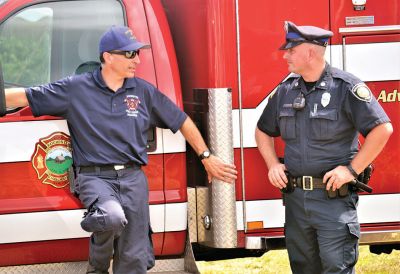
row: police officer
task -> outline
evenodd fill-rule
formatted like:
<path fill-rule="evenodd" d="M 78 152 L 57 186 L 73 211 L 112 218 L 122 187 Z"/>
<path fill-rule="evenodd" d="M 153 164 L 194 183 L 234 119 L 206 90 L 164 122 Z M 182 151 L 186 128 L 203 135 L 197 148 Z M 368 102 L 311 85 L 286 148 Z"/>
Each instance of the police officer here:
<path fill-rule="evenodd" d="M 101 67 L 94 71 L 65 78 L 53 83 L 26 89 L 17 88 L 6 90 L 6 102 L 8 107 L 30 106 L 35 116 L 48 115 L 60 116 L 66 119 L 71 133 L 74 163 L 77 175 L 76 182 L 80 200 L 88 210 L 81 224 L 83 229 L 92 233 L 90 240 L 89 263 L 87 273 L 108 273 L 111 258 L 113 258 L 113 274 L 137 274 L 144 273 L 154 265 L 154 257 L 151 243 L 148 198 L 148 189 L 147 180 L 141 168 L 148 160 L 146 151 L 147 131 L 152 126 L 168 128 L 175 132 L 179 130 L 201 158 L 209 177 L 231 182 L 237 177 L 235 166 L 223 163 L 220 159 L 210 154 L 204 141 L 192 120 L 155 87 L 141 78 L 133 77 L 140 62 L 139 51 L 150 47 L 138 41 L 130 29 L 124 26 L 113 26 L 101 37 L 99 48 Z"/>
<path fill-rule="evenodd" d="M 330 66 L 324 59 L 325 50 L 332 32 L 314 26 L 297 26 L 291 22 L 285 22 L 286 42 L 280 49 L 285 51 L 283 58 L 287 61 L 289 71 L 293 73 L 278 88 L 275 94 L 271 95 L 267 105 L 258 122 L 255 135 L 258 148 L 268 168 L 268 177 L 271 184 L 280 189 L 288 190 L 288 181 L 293 187 L 293 192 L 284 194 L 285 206 L 285 237 L 292 273 L 353 273 L 358 257 L 358 240 L 360 236 L 360 229 L 356 209 L 358 197 L 356 192 L 348 190 L 348 183 L 357 177 L 375 158 L 382 150 L 393 130 L 389 119 L 367 86 L 353 75 Z M 273 137 L 281 136 L 285 143 L 284 163 L 280 163 L 275 153 Z M 358 136 L 360 132 L 366 139 L 360 150 L 358 150 Z M 333 192 L 337 195 L 326 195 Z M 285 172 L 289 174 L 289 182 Z"/>

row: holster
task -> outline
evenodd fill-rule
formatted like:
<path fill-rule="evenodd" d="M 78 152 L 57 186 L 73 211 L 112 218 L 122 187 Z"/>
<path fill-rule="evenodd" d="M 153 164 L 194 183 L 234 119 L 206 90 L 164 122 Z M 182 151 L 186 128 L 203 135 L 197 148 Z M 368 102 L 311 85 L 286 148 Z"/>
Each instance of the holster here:
<path fill-rule="evenodd" d="M 287 171 L 285 171 L 285 172 L 288 182 L 285 188 L 282 188 L 281 191 L 283 193 L 291 193 L 293 192 L 295 187 L 294 184 L 294 180 L 295 178 L 291 176 L 289 172 Z"/>
<path fill-rule="evenodd" d="M 369 182 L 371 178 L 374 168 L 372 164 L 370 164 L 363 170 L 365 171 L 361 172 L 357 178 L 357 182 L 358 181 L 366 185 L 368 185 Z M 361 192 L 364 191 L 352 185 L 350 185 L 350 190 L 352 191 Z"/>
<path fill-rule="evenodd" d="M 349 193 L 349 188 L 348 184 L 345 184 L 340 187 L 340 188 L 333 191 L 331 187 L 327 192 L 327 194 L 328 198 L 333 199 L 338 197 L 343 198 L 341 197 L 346 197 Z"/>

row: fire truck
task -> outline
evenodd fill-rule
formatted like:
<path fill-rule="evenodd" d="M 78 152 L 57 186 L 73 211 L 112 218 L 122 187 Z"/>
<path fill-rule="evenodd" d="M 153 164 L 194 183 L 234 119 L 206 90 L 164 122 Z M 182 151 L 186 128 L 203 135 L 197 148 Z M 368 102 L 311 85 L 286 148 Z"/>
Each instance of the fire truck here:
<path fill-rule="evenodd" d="M 254 134 L 257 121 L 267 103 L 268 97 L 290 73 L 278 47 L 284 42 L 284 20 L 294 21 L 297 25 L 312 25 L 331 30 L 334 34 L 327 49 L 326 60 L 333 66 L 351 72 L 366 82 L 391 119 L 395 130 L 384 150 L 374 162 L 374 171 L 370 185 L 374 193 L 361 193 L 358 210 L 362 231 L 360 243 L 369 245 L 374 252 L 389 251 L 400 244 L 400 183 L 399 161 L 400 135 L 396 129 L 400 126 L 400 21 L 398 0 L 305 0 L 301 1 L 229 0 L 90 0 L 67 1 L 47 0 L 0 0 L 0 60 L 5 88 L 33 86 L 57 80 L 63 77 L 92 70 L 99 66 L 98 42 L 102 33 L 112 25 L 128 25 L 140 41 L 151 43 L 151 49 L 140 51 L 141 62 L 136 75 L 151 82 L 191 116 L 206 138 L 212 152 L 224 160 L 235 164 L 239 172 L 237 181 L 233 184 L 218 181 L 208 184 L 199 161 L 180 133 L 173 134 L 168 130 L 153 127 L 148 134 L 149 163 L 144 169 L 149 179 L 150 210 L 154 249 L 157 258 L 156 269 L 169 270 L 184 269 L 196 273 L 195 257 L 199 251 L 217 259 L 218 254 L 244 254 L 248 251 L 261 252 L 280 246 L 284 239 L 284 208 L 280 192 L 268 182 L 267 169 L 257 149 Z M 18 270 L 27 273 L 61 273 L 63 268 L 82 273 L 88 255 L 88 234 L 79 227 L 85 210 L 72 190 L 71 169 L 73 163 L 67 121 L 51 116 L 33 117 L 29 107 L 7 110 L 7 115 L 0 119 L 0 267 L 2 274 Z M 283 142 L 277 137 L 276 148 L 279 157 L 283 156 Z"/>

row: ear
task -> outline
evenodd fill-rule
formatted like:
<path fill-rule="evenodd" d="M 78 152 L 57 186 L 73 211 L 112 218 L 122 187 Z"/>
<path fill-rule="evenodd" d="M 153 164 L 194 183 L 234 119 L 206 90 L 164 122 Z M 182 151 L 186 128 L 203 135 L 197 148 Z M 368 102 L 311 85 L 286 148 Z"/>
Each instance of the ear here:
<path fill-rule="evenodd" d="M 105 62 L 105 63 L 109 63 L 111 62 L 113 58 L 112 54 L 111 54 L 107 52 L 103 52 L 102 55 L 103 53 L 103 58 Z"/>
<path fill-rule="evenodd" d="M 311 46 L 308 48 L 307 54 L 308 60 L 312 60 L 315 56 L 316 55 L 315 48 Z"/>

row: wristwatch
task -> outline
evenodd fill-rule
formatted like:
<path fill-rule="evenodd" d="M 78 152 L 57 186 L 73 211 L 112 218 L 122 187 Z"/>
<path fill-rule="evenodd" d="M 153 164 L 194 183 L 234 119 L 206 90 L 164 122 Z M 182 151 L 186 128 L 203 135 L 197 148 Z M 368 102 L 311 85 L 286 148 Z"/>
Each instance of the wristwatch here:
<path fill-rule="evenodd" d="M 359 174 L 357 174 L 357 173 L 353 168 L 351 165 L 352 164 L 347 165 L 346 167 L 354 177 L 356 179 L 358 178 Z"/>
<path fill-rule="evenodd" d="M 200 160 L 202 160 L 210 157 L 211 155 L 210 151 L 207 150 L 203 152 L 199 155 Z"/>

